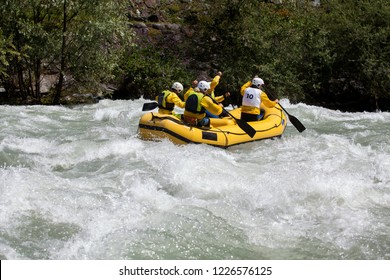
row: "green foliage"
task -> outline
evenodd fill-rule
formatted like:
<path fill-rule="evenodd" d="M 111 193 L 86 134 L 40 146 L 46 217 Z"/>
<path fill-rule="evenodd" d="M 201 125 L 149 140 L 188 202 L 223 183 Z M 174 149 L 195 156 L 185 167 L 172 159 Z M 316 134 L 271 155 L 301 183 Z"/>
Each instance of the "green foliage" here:
<path fill-rule="evenodd" d="M 13 39 L 12 43 L 23 58 L 22 60 L 9 58 L 7 62 L 9 66 L 7 72 L 9 79 L 3 81 L 8 91 L 12 91 L 23 99 L 30 97 L 41 100 L 40 85 L 43 75 L 55 73 L 60 77 L 66 75 L 75 87 L 78 83 L 87 89 L 112 79 L 115 72 L 119 67 L 119 62 L 131 39 L 131 35 L 127 25 L 126 8 L 127 1 L 123 0 L 118 1 L 102 0 L 29 0 L 7 1 L 0 11 L 0 25 L 5 35 Z M 58 83 L 58 91 L 60 95 L 63 83 Z"/>
<path fill-rule="evenodd" d="M 324 25 L 325 23 L 331 37 L 331 43 L 328 48 L 336 58 L 333 67 L 334 71 L 333 76 L 336 78 L 344 78 L 358 80 L 368 93 L 375 96 L 376 98 L 390 94 L 390 7 L 388 1 L 355 1 L 349 0 L 340 2 L 336 1 L 330 1 L 330 5 L 331 12 L 321 19 Z"/>
<path fill-rule="evenodd" d="M 288 2 L 278 5 L 262 1 L 218 0 L 213 3 L 214 7 L 208 15 L 209 19 L 213 19 L 212 23 L 205 21 L 200 23 L 196 30 L 204 36 L 197 37 L 197 45 L 202 47 L 200 57 L 204 61 L 211 61 L 225 72 L 226 85 L 238 93 L 239 86 L 255 75 L 260 75 L 280 97 L 287 97 L 294 101 L 303 101 L 326 105 L 332 103 L 345 103 L 352 99 L 377 99 L 381 97 L 389 98 L 389 60 L 390 8 L 388 1 L 378 0 L 352 1 L 323 1 L 320 7 L 311 6 L 310 1 L 302 2 Z"/>
<path fill-rule="evenodd" d="M 236 94 L 238 103 L 240 86 L 255 75 L 261 76 L 269 87 L 279 98 L 286 97 L 295 103 L 300 101 L 332 107 L 350 109 L 359 108 L 352 102 L 359 102 L 367 105 L 358 109 L 376 110 L 387 100 L 390 109 L 390 6 L 387 0 L 333 0 L 321 1 L 320 7 L 314 7 L 310 1 L 284 1 L 280 5 L 269 1 L 245 0 L 161 1 L 160 6 L 152 8 L 152 14 L 157 13 L 159 18 L 171 23 L 182 23 L 188 37 L 173 40 L 173 30 L 149 29 L 149 36 L 135 45 L 127 26 L 126 5 L 135 8 L 135 1 L 87 0 L 3 0 L 4 4 L 0 12 L 0 83 L 24 99 L 30 96 L 40 99 L 38 88 L 41 76 L 47 73 L 63 74 L 85 88 L 95 88 L 100 83 L 124 80 L 120 96 L 126 98 L 153 98 L 156 93 L 166 88 L 175 80 L 187 84 L 196 77 L 217 69 L 224 73 L 217 91 L 229 91 Z"/>
<path fill-rule="evenodd" d="M 221 0 L 215 2 L 216 7 L 212 16 L 214 20 L 212 25 L 207 24 L 201 25 L 201 31 L 204 35 L 205 41 L 199 43 L 203 48 L 202 56 L 207 61 L 218 59 L 214 62 L 225 73 L 224 78 L 228 80 L 227 85 L 228 89 L 237 93 L 241 85 L 256 75 L 263 77 L 267 82 L 283 90 L 285 96 L 292 98 L 302 95 L 299 76 L 294 74 L 294 66 L 301 53 L 298 47 L 301 35 L 296 31 L 301 23 L 297 17 L 290 15 L 290 11 L 286 10 L 285 6 L 272 5 L 256 1 Z"/>
<path fill-rule="evenodd" d="M 6 77 L 8 75 L 6 70 L 9 65 L 9 58 L 12 57 L 16 57 L 18 58 L 20 54 L 17 52 L 15 47 L 12 43 L 12 38 L 4 38 L 1 29 L 0 32 L 0 76 Z"/>
<path fill-rule="evenodd" d="M 131 43 L 125 16 L 125 8 L 120 1 L 96 1 L 82 1 L 76 6 L 69 9 L 69 13 L 75 15 L 71 20 L 66 35 L 67 42 L 65 51 L 68 59 L 68 69 L 77 80 L 93 82 L 94 81 L 100 82 L 113 79 L 113 71 L 118 68 L 118 64 L 125 50 L 127 45 Z"/>
<path fill-rule="evenodd" d="M 168 55 L 162 51 L 164 50 L 153 47 L 144 47 L 146 48 L 133 47 L 127 56 L 125 64 L 123 66 L 122 72 L 126 73 L 125 82 L 122 88 L 123 91 L 118 98 L 136 98 L 143 97 L 147 99 L 154 99 L 156 95 L 162 91 L 162 90 L 170 88 L 173 82 L 178 81 L 187 86 L 193 78 L 190 73 L 175 56 Z"/>

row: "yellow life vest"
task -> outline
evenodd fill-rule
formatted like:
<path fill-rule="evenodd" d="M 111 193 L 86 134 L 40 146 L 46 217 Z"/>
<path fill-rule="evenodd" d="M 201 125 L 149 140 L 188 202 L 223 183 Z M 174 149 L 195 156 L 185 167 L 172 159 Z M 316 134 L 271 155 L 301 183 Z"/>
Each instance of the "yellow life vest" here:
<path fill-rule="evenodd" d="M 158 107 L 161 109 L 170 110 L 168 111 L 173 111 L 175 104 L 173 103 L 167 102 L 167 98 L 171 93 L 172 92 L 168 90 L 164 90 L 164 91 L 160 93 L 157 97 Z"/>
<path fill-rule="evenodd" d="M 185 110 L 196 114 L 204 114 L 206 110 L 205 109 L 201 104 L 201 100 L 203 99 L 205 95 L 203 93 L 197 92 L 194 91 L 188 95 L 188 98 L 185 105 Z"/>

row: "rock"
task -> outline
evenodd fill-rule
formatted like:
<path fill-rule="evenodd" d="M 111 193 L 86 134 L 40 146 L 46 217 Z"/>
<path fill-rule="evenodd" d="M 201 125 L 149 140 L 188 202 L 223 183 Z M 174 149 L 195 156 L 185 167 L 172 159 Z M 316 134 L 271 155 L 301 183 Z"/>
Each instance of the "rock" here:
<path fill-rule="evenodd" d="M 50 90 L 55 87 L 56 82 L 57 84 L 58 79 L 58 75 L 41 75 L 40 92 L 43 94 L 49 93 Z"/>

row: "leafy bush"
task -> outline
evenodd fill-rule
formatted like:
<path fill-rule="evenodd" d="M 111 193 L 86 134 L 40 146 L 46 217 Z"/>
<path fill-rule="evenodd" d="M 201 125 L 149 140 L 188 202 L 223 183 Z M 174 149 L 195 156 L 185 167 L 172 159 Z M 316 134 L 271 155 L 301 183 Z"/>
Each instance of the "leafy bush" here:
<path fill-rule="evenodd" d="M 141 48 L 137 46 L 130 49 L 127 59 L 123 64 L 122 72 L 126 73 L 123 84 L 117 92 L 115 92 L 113 97 L 117 99 L 134 99 L 142 97 L 149 99 L 154 99 L 155 95 L 162 91 L 162 90 L 170 88 L 173 82 L 178 81 L 187 86 L 189 85 L 192 78 L 193 78 L 191 74 L 181 62 L 175 57 L 166 53 L 161 49 L 152 46 Z"/>
<path fill-rule="evenodd" d="M 208 14 L 208 20 L 201 21 L 196 28 L 197 32 L 203 36 L 197 36 L 196 47 L 198 57 L 215 64 L 225 73 L 226 86 L 237 93 L 240 85 L 256 74 L 261 76 L 272 89 L 281 97 L 287 97 L 296 102 L 300 101 L 348 110 L 376 110 L 390 100 L 389 77 L 390 46 L 389 42 L 390 6 L 383 0 L 359 1 L 348 0 L 344 1 L 329 0 L 316 7 L 307 2 L 294 1 L 278 5 L 263 1 L 215 0 L 212 8 Z"/>

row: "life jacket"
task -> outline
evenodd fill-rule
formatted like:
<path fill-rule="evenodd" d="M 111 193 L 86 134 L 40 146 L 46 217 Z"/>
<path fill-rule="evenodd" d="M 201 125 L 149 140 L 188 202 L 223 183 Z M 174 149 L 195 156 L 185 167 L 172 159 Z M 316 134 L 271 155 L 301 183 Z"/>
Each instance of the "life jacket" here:
<path fill-rule="evenodd" d="M 254 107 L 259 108 L 261 103 L 261 90 L 257 88 L 251 87 L 247 87 L 249 88 L 245 89 L 242 101 L 242 105 L 245 106 Z"/>
<path fill-rule="evenodd" d="M 185 104 L 185 110 L 196 114 L 204 114 L 206 110 L 205 109 L 201 104 L 201 100 L 204 98 L 204 94 L 203 94 L 199 92 L 193 92 L 191 93 L 190 93 L 187 100 Z"/>
<path fill-rule="evenodd" d="M 158 97 L 157 101 L 158 103 L 158 107 L 161 109 L 163 109 L 171 111 L 174 109 L 175 104 L 173 103 L 167 102 L 167 97 L 172 93 L 168 90 L 165 90 L 159 94 Z"/>

